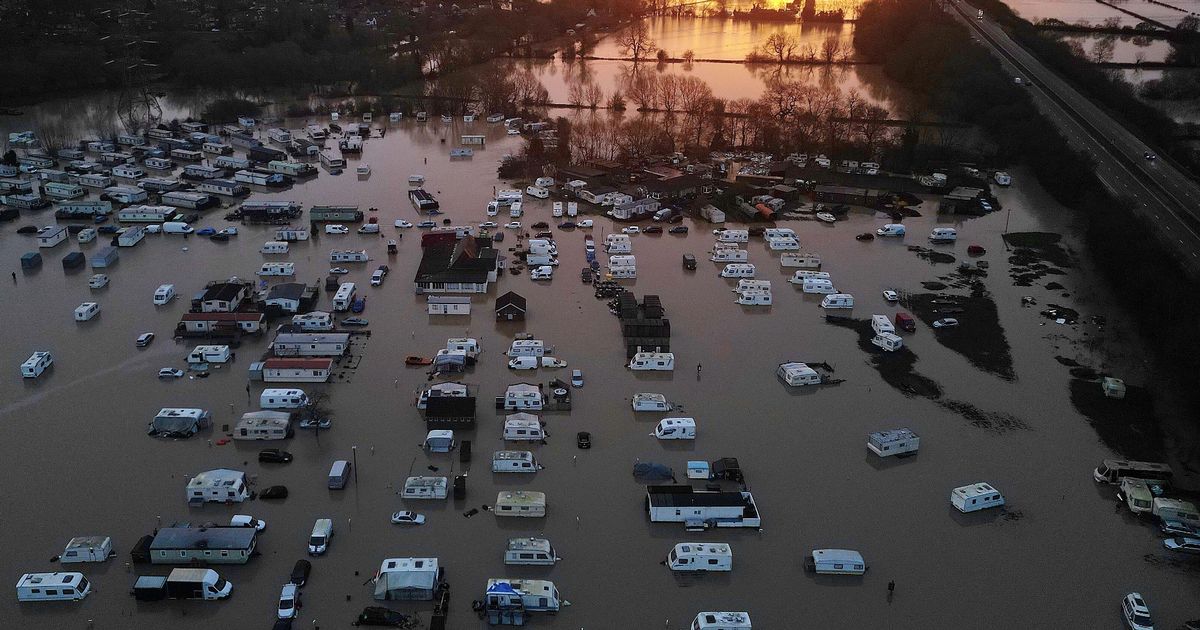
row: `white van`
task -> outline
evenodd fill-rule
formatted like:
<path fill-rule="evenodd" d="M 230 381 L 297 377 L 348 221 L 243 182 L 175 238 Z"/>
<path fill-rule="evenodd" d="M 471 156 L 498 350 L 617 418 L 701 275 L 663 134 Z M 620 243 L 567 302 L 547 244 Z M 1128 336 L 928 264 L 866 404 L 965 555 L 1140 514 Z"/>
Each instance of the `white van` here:
<path fill-rule="evenodd" d="M 632 407 L 634 411 L 643 412 L 667 412 L 672 410 L 673 406 L 668 402 L 663 394 L 653 393 L 637 393 L 633 396 L 632 403 Z"/>
<path fill-rule="evenodd" d="M 35 378 L 39 376 L 48 368 L 53 364 L 53 358 L 50 352 L 46 351 L 36 351 L 21 365 L 21 373 L 24 378 Z"/>
<path fill-rule="evenodd" d="M 289 243 L 282 241 L 267 241 L 260 249 L 260 253 L 265 254 L 287 254 L 289 251 Z"/>
<path fill-rule="evenodd" d="M 744 262 L 748 260 L 748 250 L 732 248 L 715 249 L 710 256 L 710 260 L 714 262 Z"/>
<path fill-rule="evenodd" d="M 929 240 L 934 243 L 952 243 L 956 241 L 957 233 L 955 228 L 934 228 L 929 235 Z"/>
<path fill-rule="evenodd" d="M 510 218 L 521 218 L 523 215 L 523 209 L 521 201 L 513 201 L 509 207 L 509 214 Z"/>
<path fill-rule="evenodd" d="M 333 531 L 333 524 L 332 519 L 325 518 L 316 520 L 309 539 L 308 550 L 309 555 L 322 555 L 327 551 Z"/>
<path fill-rule="evenodd" d="M 549 540 L 542 538 L 528 537 L 524 538 L 511 538 L 507 542 L 504 558 L 505 565 L 520 565 L 553 566 L 559 559 Z"/>
<path fill-rule="evenodd" d="M 513 450 L 494 451 L 492 458 L 492 471 L 496 473 L 535 473 L 542 468 L 538 463 L 531 451 Z"/>
<path fill-rule="evenodd" d="M 666 418 L 660 421 L 656 427 L 652 435 L 660 440 L 695 439 L 696 435 L 696 423 L 694 418 L 686 417 L 679 418 Z"/>
<path fill-rule="evenodd" d="M 194 364 L 203 363 L 225 363 L 231 360 L 232 354 L 229 345 L 199 345 L 194 348 L 186 358 L 186 362 Z"/>
<path fill-rule="evenodd" d="M 961 512 L 967 513 L 994 507 L 999 507 L 1005 504 L 1005 500 L 1002 494 L 988 483 L 980 482 L 956 488 L 951 493 L 951 503 Z"/>
<path fill-rule="evenodd" d="M 814 549 L 806 560 L 806 569 L 818 574 L 853 575 L 863 575 L 868 568 L 862 556 L 858 551 L 842 549 Z"/>
<path fill-rule="evenodd" d="M 562 201 L 553 202 L 552 211 L 552 217 L 559 218 L 563 216 L 564 212 L 564 205 Z"/>
<path fill-rule="evenodd" d="M 186 223 L 172 221 L 162 223 L 162 232 L 168 234 L 190 234 L 195 230 Z"/>
<path fill-rule="evenodd" d="M 153 305 L 158 306 L 165 305 L 175 298 L 176 294 L 175 288 L 173 284 L 164 284 L 157 287 L 153 295 Z"/>
<path fill-rule="evenodd" d="M 347 460 L 335 460 L 332 465 L 327 477 L 327 489 L 338 490 L 344 489 L 349 482 L 352 466 L 351 462 Z"/>
<path fill-rule="evenodd" d="M 882 227 L 876 230 L 876 234 L 881 237 L 901 237 L 905 235 L 905 226 L 901 224 L 886 224 Z"/>
<path fill-rule="evenodd" d="M 84 302 L 74 310 L 74 319 L 81 322 L 90 320 L 100 312 L 100 307 L 98 303 L 94 302 Z"/>
<path fill-rule="evenodd" d="M 882 334 L 886 333 L 893 334 L 895 333 L 895 328 L 891 320 L 887 316 L 879 314 L 874 314 L 872 317 L 872 328 L 876 334 Z"/>
<path fill-rule="evenodd" d="M 835 294 L 836 290 L 830 280 L 825 278 L 804 278 L 802 284 L 803 293 L 824 294 Z"/>
<path fill-rule="evenodd" d="M 355 283 L 347 282 L 341 284 L 333 299 L 333 306 L 335 311 L 342 312 L 348 311 L 355 297 Z"/>
<path fill-rule="evenodd" d="M 288 262 L 284 263 L 264 263 L 256 273 L 259 276 L 280 276 L 289 277 L 295 275 L 294 263 Z"/>
<path fill-rule="evenodd" d="M 549 196 L 549 191 L 544 188 L 536 186 L 528 186 L 525 191 L 525 193 L 533 197 L 541 199 L 547 199 Z"/>
<path fill-rule="evenodd" d="M 729 545 L 722 543 L 689 542 L 676 544 L 668 554 L 666 564 L 673 571 L 687 572 L 732 571 L 732 552 Z"/>
<path fill-rule="evenodd" d="M 304 407 L 308 402 L 307 396 L 303 390 L 299 389 L 283 389 L 269 388 L 264 390 L 260 395 L 260 407 L 263 409 L 298 409 Z"/>
<path fill-rule="evenodd" d="M 726 278 L 754 278 L 756 272 L 754 264 L 744 263 L 732 263 L 725 266 L 720 273 L 720 276 Z"/>
<path fill-rule="evenodd" d="M 536 369 L 539 365 L 539 358 L 534 356 L 519 356 L 511 359 L 508 363 L 509 369 L 518 370 L 527 370 Z"/>
<path fill-rule="evenodd" d="M 91 583 L 79 572 L 54 572 L 52 573 L 28 573 L 21 576 L 16 586 L 18 601 L 61 601 L 68 600 L 77 601 L 86 597 L 91 591 Z"/>
<path fill-rule="evenodd" d="M 503 432 L 503 439 L 507 441 L 541 441 L 545 439 L 545 433 L 540 421 L 536 417 L 522 418 L 509 417 L 504 421 Z"/>
<path fill-rule="evenodd" d="M 849 294 L 836 293 L 825 296 L 820 305 L 824 309 L 851 309 L 854 305 L 854 300 L 853 296 Z"/>
<path fill-rule="evenodd" d="M 406 478 L 401 498 L 410 499 L 443 500 L 447 498 L 448 481 L 446 477 L 435 477 L 415 476 Z"/>

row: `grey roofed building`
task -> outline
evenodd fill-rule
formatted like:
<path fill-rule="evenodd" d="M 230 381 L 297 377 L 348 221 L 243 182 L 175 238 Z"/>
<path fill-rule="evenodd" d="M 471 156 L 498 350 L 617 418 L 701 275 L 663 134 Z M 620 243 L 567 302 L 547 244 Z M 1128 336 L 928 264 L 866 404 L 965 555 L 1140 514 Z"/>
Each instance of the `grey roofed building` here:
<path fill-rule="evenodd" d="M 253 548 L 256 535 L 255 527 L 167 527 L 158 530 L 150 546 L 151 551 L 160 550 L 192 549 L 237 550 Z"/>

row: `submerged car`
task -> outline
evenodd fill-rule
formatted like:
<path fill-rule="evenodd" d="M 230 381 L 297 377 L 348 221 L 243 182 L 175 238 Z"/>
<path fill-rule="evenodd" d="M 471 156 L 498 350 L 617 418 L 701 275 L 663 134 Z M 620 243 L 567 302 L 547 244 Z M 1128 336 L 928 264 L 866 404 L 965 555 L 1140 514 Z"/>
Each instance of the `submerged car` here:
<path fill-rule="evenodd" d="M 305 559 L 301 559 L 296 562 L 291 573 L 290 579 L 291 583 L 301 587 L 305 585 L 310 574 L 311 570 L 311 563 Z"/>
<path fill-rule="evenodd" d="M 265 520 L 257 519 L 250 515 L 235 515 L 231 518 L 229 526 L 232 527 L 254 527 L 256 531 L 263 531 L 266 526 Z"/>
<path fill-rule="evenodd" d="M 333 224 L 331 225 L 326 225 L 324 230 L 326 234 L 347 234 L 350 232 L 349 228 L 343 225 L 337 224 Z"/>
<path fill-rule="evenodd" d="M 1160 529 L 1163 533 L 1174 536 L 1182 536 L 1196 538 L 1200 538 L 1200 527 L 1195 526 L 1181 521 L 1169 519 L 1164 519 L 1160 525 Z"/>
<path fill-rule="evenodd" d="M 150 332 L 141 334 L 137 337 L 136 342 L 136 347 L 145 347 L 152 343 L 155 337 L 154 333 Z"/>
<path fill-rule="evenodd" d="M 1153 621 L 1149 609 L 1140 593 L 1133 592 L 1126 595 L 1122 601 L 1122 610 L 1126 623 L 1131 630 L 1153 630 Z"/>
<path fill-rule="evenodd" d="M 357 626 L 412 627 L 416 625 L 409 616 L 384 607 L 376 606 L 371 606 L 363 609 L 352 625 Z M 513 130 L 509 130 L 511 135 Z"/>
<path fill-rule="evenodd" d="M 899 295 L 896 291 L 892 290 L 885 290 L 881 293 L 884 299 L 889 302 L 895 302 L 899 300 Z"/>
<path fill-rule="evenodd" d="M 185 375 L 184 371 L 176 368 L 163 367 L 159 370 L 158 375 L 159 378 L 180 378 Z"/>
<path fill-rule="evenodd" d="M 591 449 L 591 438 L 590 433 L 585 431 L 577 432 L 577 447 L 580 449 Z"/>
<path fill-rule="evenodd" d="M 217 229 L 210 227 L 205 227 L 195 232 L 199 236 L 211 236 L 217 233 Z"/>
<path fill-rule="evenodd" d="M 517 221 L 512 221 L 508 223 L 503 226 L 508 229 L 514 229 L 518 230 L 522 228 L 521 222 Z"/>
<path fill-rule="evenodd" d="M 672 227 L 668 231 L 668 233 L 673 234 L 688 234 L 689 230 L 688 226 L 677 225 Z"/>
<path fill-rule="evenodd" d="M 347 274 L 351 271 L 349 269 L 340 267 L 336 267 L 329 269 L 328 274 L 339 275 Z"/>
<path fill-rule="evenodd" d="M 649 234 L 659 234 L 663 233 L 663 228 L 657 225 L 653 225 L 647 227 L 642 233 Z"/>
<path fill-rule="evenodd" d="M 935 321 L 931 324 L 935 328 L 944 328 L 955 327 L 959 325 L 958 319 L 953 318 L 943 318 Z"/>
<path fill-rule="evenodd" d="M 429 229 L 437 226 L 436 222 L 430 220 L 426 220 L 417 224 L 416 227 L 423 229 Z"/>
<path fill-rule="evenodd" d="M 490 229 L 498 227 L 498 223 L 491 221 L 485 221 L 480 224 L 480 227 Z"/>
<path fill-rule="evenodd" d="M 582 370 L 578 369 L 573 369 L 571 377 L 571 386 L 578 388 L 584 386 L 584 379 L 583 375 Z"/>
<path fill-rule="evenodd" d="M 426 519 L 425 515 L 410 511 L 397 511 L 391 515 L 391 522 L 394 524 L 402 524 L 423 525 Z"/>
<path fill-rule="evenodd" d="M 285 450 L 273 449 L 264 449 L 259 452 L 257 460 L 261 463 L 289 463 L 293 460 L 293 455 Z"/>
<path fill-rule="evenodd" d="M 277 615 L 279 619 L 293 619 L 297 616 L 300 603 L 300 593 L 297 585 L 289 583 L 282 587 L 278 604 Z"/>
<path fill-rule="evenodd" d="M 633 225 L 622 228 L 622 233 L 627 234 L 637 234 L 641 232 L 640 226 Z"/>
<path fill-rule="evenodd" d="M 593 219 L 585 219 L 577 221 L 577 226 L 580 228 L 592 228 L 594 223 Z"/>
<path fill-rule="evenodd" d="M 412 228 L 413 224 L 405 220 L 396 220 L 394 224 L 395 228 L 403 229 Z"/>
<path fill-rule="evenodd" d="M 355 317 L 349 317 L 340 321 L 343 326 L 366 326 L 370 323 L 367 319 Z"/>
<path fill-rule="evenodd" d="M 1200 538 L 1178 537 L 1164 540 L 1163 544 L 1166 549 L 1185 553 L 1200 554 Z"/>
<path fill-rule="evenodd" d="M 259 494 L 259 498 L 264 499 L 286 499 L 289 493 L 287 487 L 282 485 L 275 485 L 267 488 Z"/>

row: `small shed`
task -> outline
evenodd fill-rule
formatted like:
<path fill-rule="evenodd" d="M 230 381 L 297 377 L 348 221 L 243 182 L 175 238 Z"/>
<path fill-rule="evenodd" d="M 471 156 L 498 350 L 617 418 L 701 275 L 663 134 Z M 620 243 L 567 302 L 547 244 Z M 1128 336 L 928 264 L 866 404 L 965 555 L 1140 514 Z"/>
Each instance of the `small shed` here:
<path fill-rule="evenodd" d="M 476 398 L 471 396 L 430 396 L 426 402 L 425 422 L 428 430 L 449 429 L 470 430 L 474 428 L 476 420 Z"/>
<path fill-rule="evenodd" d="M 113 246 L 107 246 L 100 250 L 91 257 L 90 264 L 93 269 L 106 268 L 116 263 L 119 257 L 119 253 L 117 247 Z"/>
<path fill-rule="evenodd" d="M 86 261 L 86 258 L 82 252 L 74 251 L 76 252 L 71 252 L 62 258 L 62 265 L 64 269 L 73 269 L 83 266 Z"/>
<path fill-rule="evenodd" d="M 20 264 L 22 269 L 34 269 L 40 267 L 42 263 L 42 257 L 40 253 L 36 252 L 29 252 L 21 255 Z"/>
<path fill-rule="evenodd" d="M 471 310 L 471 298 L 464 296 L 440 296 L 430 295 L 427 299 L 427 313 L 431 315 L 469 315 Z"/>
<path fill-rule="evenodd" d="M 510 291 L 496 298 L 495 307 L 496 321 L 524 321 L 527 310 L 527 303 L 526 298 L 514 292 Z"/>

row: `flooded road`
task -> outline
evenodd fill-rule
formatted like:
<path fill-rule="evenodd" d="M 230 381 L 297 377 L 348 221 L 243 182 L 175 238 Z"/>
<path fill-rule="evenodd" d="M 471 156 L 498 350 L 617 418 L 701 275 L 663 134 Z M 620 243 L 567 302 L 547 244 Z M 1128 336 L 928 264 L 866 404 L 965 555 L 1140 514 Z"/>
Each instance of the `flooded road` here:
<path fill-rule="evenodd" d="M 839 289 L 856 294 L 858 319 L 898 310 L 879 295 L 883 288 L 922 294 L 956 264 L 932 264 L 907 250 L 937 225 L 958 225 L 960 241 L 940 249 L 963 261 L 968 244 L 984 245 L 992 268 L 982 283 L 994 301 L 1012 361 L 1012 380 L 976 368 L 922 325 L 905 339 L 919 372 L 939 384 L 946 398 L 1021 420 L 1019 429 L 981 428 L 954 408 L 886 385 L 852 330 L 825 324 L 816 296 L 800 294 L 761 240 L 749 243 L 750 260 L 774 286 L 774 307 L 738 307 L 717 263 L 707 262 L 711 225 L 687 221 L 691 234 L 633 236 L 640 278 L 627 284 L 636 295 L 659 294 L 671 320 L 677 372 L 641 375 L 627 370 L 618 322 L 575 274 L 584 265 L 583 230 L 555 232 L 562 265 L 551 283 L 505 274 L 487 296 L 474 296 L 471 317 L 430 317 L 410 281 L 420 257 L 418 232 L 408 231 L 393 258 L 385 252 L 394 219 L 418 220 L 405 196 L 407 175 L 419 172 L 455 223 L 482 222 L 499 157 L 520 147 L 495 126 L 404 123 L 368 143 L 360 161 L 372 164 L 371 179 L 328 175 L 262 198 L 377 207 L 383 236 L 320 236 L 290 249 L 300 281 L 324 277 L 330 249 L 367 249 L 372 262 L 352 266 L 347 279 L 360 285 L 372 335 L 357 337 L 351 354 L 360 361 L 347 379 L 325 386 L 335 413 L 333 428 L 316 436 L 303 430 L 286 443 L 215 443 L 243 412 L 257 408 L 258 382 L 247 392 L 247 365 L 265 352 L 267 337 L 242 344 L 235 361 L 205 379 L 157 380 L 159 367 L 180 366 L 193 344 L 170 339 L 191 295 L 211 280 L 253 277 L 274 227 L 246 226 L 227 243 L 154 234 L 122 253 L 107 289 L 88 290 L 89 269 L 64 274 L 59 261 L 70 250 L 95 251 L 102 243 L 59 245 L 32 274 L 18 271 L 18 257 L 37 246 L 16 227 L 53 221 L 49 211 L 29 213 L 0 229 L 0 258 L 18 281 L 0 280 L 0 307 L 6 327 L 0 349 L 0 439 L 12 475 L 2 521 L 9 533 L 0 572 L 12 582 L 23 572 L 55 570 L 52 559 L 74 535 L 112 535 L 118 558 L 102 565 L 78 565 L 97 590 L 81 603 L 18 604 L 12 596 L 0 598 L 0 618 L 20 628 L 264 628 L 273 622 L 275 601 L 317 518 L 334 519 L 331 551 L 314 559 L 298 627 L 345 628 L 363 606 L 374 604 L 367 581 L 385 557 L 438 556 L 452 587 L 449 628 L 483 628 L 470 609 L 490 577 L 546 577 L 573 604 L 555 616 L 535 616 L 532 628 L 684 628 L 700 610 L 747 610 L 758 628 L 888 627 L 1117 627 L 1121 595 L 1140 590 L 1164 628 L 1193 617 L 1200 564 L 1166 554 L 1156 530 L 1116 506 L 1113 487 L 1094 484 L 1090 470 L 1112 453 L 1068 400 L 1071 376 L 1055 354 L 1101 364 L 1100 349 L 1076 343 L 1084 330 L 1055 325 L 1019 303 L 1027 295 L 1107 316 L 1117 330 L 1122 319 L 1086 264 L 1024 287 L 1013 287 L 1002 231 L 1059 232 L 1081 253 L 1062 212 L 1018 170 L 1014 187 L 997 193 L 1008 211 L 957 224 L 941 223 L 929 201 L 907 223 L 907 239 L 858 242 L 853 237 L 888 221 L 860 209 L 835 225 L 789 220 L 805 250 L 819 252 Z M 268 522 L 250 564 L 215 567 L 235 585 L 229 602 L 136 602 L 126 594 L 137 573 L 168 574 L 170 567 L 126 566 L 130 545 L 161 523 L 219 521 L 241 512 Z M 406 354 L 431 355 L 453 336 L 477 337 L 484 349 L 477 366 L 462 379 L 477 390 L 479 418 L 469 479 L 466 501 L 401 501 L 396 492 L 406 477 L 436 467 L 438 476 L 461 473 L 457 454 L 428 456 L 418 446 L 426 431 L 412 401 L 427 375 L 401 363 Z M 687 533 L 677 524 L 649 524 L 631 467 L 638 460 L 667 464 L 683 479 L 686 460 L 738 456 L 762 515 L 763 529 Z M 549 443 L 532 447 L 546 469 L 534 475 L 493 475 L 488 455 L 503 448 L 501 420 L 488 402 L 510 383 L 566 378 L 573 367 L 586 373 L 570 413 L 547 413 Z M 288 500 L 188 508 L 183 489 L 191 474 L 220 466 L 245 470 L 259 489 L 282 483 L 291 489 Z M 723 541 L 733 545 L 734 571 L 727 575 L 679 578 L 658 563 L 675 542 Z M 629 398 L 640 391 L 663 393 L 699 424 L 695 443 L 663 444 L 648 435 L 661 415 L 631 412 Z M 145 436 L 146 425 L 162 406 L 199 406 L 213 411 L 216 428 L 190 440 L 164 441 Z M 567 369 L 511 373 L 502 354 L 515 334 L 525 330 L 553 345 Z M 803 572 L 803 555 L 823 546 L 859 549 L 871 567 L 863 578 L 814 577 Z M 548 518 L 524 521 L 463 512 L 494 503 L 498 490 L 519 488 L 547 492 Z M 524 535 L 546 535 L 564 559 L 553 568 L 503 566 L 504 541 Z M 905 425 L 922 435 L 921 453 L 904 461 L 880 461 L 863 446 L 869 432 Z M 826 361 L 844 384 L 790 391 L 774 375 L 777 363 L 790 360 Z M 961 516 L 947 501 L 953 486 L 989 481 L 1007 496 L 1007 509 Z M 519 324 L 493 322 L 493 298 L 511 289 L 528 298 L 528 320 Z M 463 130 L 487 130 L 489 144 L 469 161 L 449 161 L 448 149 Z M 21 380 L 16 365 L 40 348 L 54 352 L 55 366 L 38 380 Z M 1149 384 L 1151 373 L 1134 351 L 1106 364 L 1132 384 Z M 325 489 L 330 462 L 354 456 L 357 477 L 343 492 Z M 289 465 L 259 465 L 255 454 L 262 447 L 286 447 L 297 459 Z M 400 508 L 423 512 L 429 523 L 416 529 L 391 525 L 387 516 Z M 155 286 L 170 282 L 182 296 L 164 308 L 150 304 Z M 79 325 L 70 312 L 87 299 L 101 302 L 101 316 Z M 550 219 L 550 202 L 529 200 L 525 224 Z M 370 271 L 383 262 L 393 271 L 381 288 L 367 287 Z M 683 271 L 680 256 L 690 252 L 701 258 L 698 271 Z M 577 450 L 574 432 L 591 431 L 594 448 Z M 159 338 L 146 349 L 134 348 L 134 338 L 149 330 Z M 196 225 L 221 227 L 223 211 L 211 211 Z M 1111 347 L 1138 347 L 1127 329 Z M 393 608 L 429 615 L 427 605 L 397 604 Z M 1045 288 L 1053 280 L 1087 302 Z M 598 219 L 596 239 L 614 226 Z M 974 334 L 966 316 L 959 333 Z"/>

